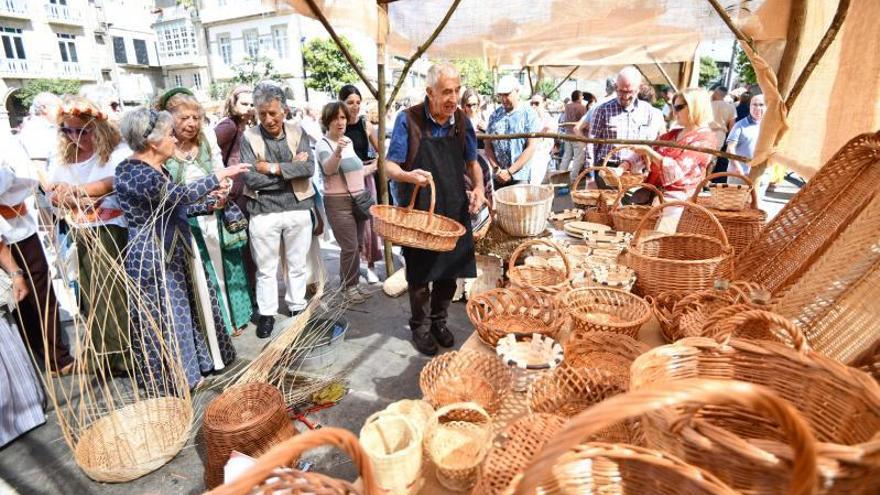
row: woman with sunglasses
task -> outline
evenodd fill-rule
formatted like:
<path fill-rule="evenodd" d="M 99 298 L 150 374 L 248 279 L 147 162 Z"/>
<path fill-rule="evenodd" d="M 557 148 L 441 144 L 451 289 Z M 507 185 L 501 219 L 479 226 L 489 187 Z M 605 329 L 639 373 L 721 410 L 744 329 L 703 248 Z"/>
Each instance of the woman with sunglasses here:
<path fill-rule="evenodd" d="M 131 150 L 122 140 L 119 132 L 95 103 L 83 97 L 67 96 L 63 100 L 58 116 L 58 152 L 49 163 L 48 192 L 53 203 L 64 213 L 77 247 L 81 305 L 84 309 L 86 325 L 89 329 L 98 362 L 83 364 L 95 368 L 92 372 L 125 373 L 130 364 L 127 296 L 122 268 L 122 254 L 127 244 L 127 224 L 114 190 L 114 177 L 117 165 L 131 155 Z"/>

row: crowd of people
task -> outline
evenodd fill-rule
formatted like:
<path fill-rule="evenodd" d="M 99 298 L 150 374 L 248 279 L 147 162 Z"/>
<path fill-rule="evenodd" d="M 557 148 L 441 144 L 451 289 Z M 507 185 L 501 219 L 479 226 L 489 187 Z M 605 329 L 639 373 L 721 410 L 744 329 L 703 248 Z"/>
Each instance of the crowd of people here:
<path fill-rule="evenodd" d="M 321 109 L 309 106 L 294 120 L 281 86 L 267 82 L 232 89 L 221 121 L 208 126 L 204 107 L 185 87 L 168 90 L 151 107 L 139 107 L 118 116 L 84 96 L 37 95 L 29 120 L 18 135 L 3 137 L 6 151 L 0 159 L 0 260 L 12 300 L 0 309 L 0 397 L 11 398 L 0 417 L 0 445 L 34 426 L 28 421 L 8 423 L 9 414 L 24 417 L 41 407 L 42 395 L 24 345 L 53 372 L 62 375 L 74 371 L 73 344 L 63 337 L 50 266 L 37 227 L 78 248 L 76 288 L 95 355 L 75 369 L 121 375 L 137 368 L 137 379 L 161 381 L 169 354 L 163 344 L 171 341 L 190 388 L 198 386 L 206 375 L 228 366 L 236 357 L 234 339 L 253 320 L 258 338 L 270 337 L 279 308 L 279 271 L 285 290 L 283 311 L 292 316 L 302 312 L 323 269 L 318 239 L 331 231 L 340 252 L 339 285 L 346 304 L 362 304 L 371 294 L 359 281 L 378 282 L 373 266 L 383 255 L 368 208 L 376 202 L 377 115 L 362 111 L 363 100 L 357 88 L 349 85 Z M 414 187 L 433 181 L 437 196 L 436 213 L 458 220 L 468 228 L 453 251 L 443 253 L 403 248 L 411 311 L 409 324 L 415 349 L 430 356 L 455 342 L 445 322 L 458 279 L 476 276 L 472 223 L 487 213 L 494 190 L 516 184 L 542 184 L 555 146 L 551 138 L 477 139 L 477 131 L 491 135 L 558 131 L 597 138 L 658 139 L 716 148 L 724 142 L 738 154 L 750 156 L 764 110 L 761 96 L 752 97 L 748 115 L 736 121 L 730 108 L 714 104 L 705 90 L 662 91 L 663 109 L 654 106 L 654 90 L 634 67 L 622 70 L 602 99 L 574 90 L 559 119 L 549 113 L 542 94 L 522 98 L 518 79 L 505 75 L 496 87 L 497 106 L 486 115 L 486 98 L 463 86 L 458 70 L 450 64 L 436 64 L 428 72 L 425 100 L 395 113 L 385 167 L 394 203 L 408 204 Z M 690 194 L 714 162 L 712 155 L 665 147 L 636 146 L 626 151 L 564 140 L 558 169 L 571 171 L 572 180 L 584 166 L 608 160 L 609 165 L 647 171 L 648 180 L 673 198 Z M 415 205 L 426 210 L 428 195 L 421 191 Z M 733 162 L 730 170 L 747 173 L 747 165 Z"/>

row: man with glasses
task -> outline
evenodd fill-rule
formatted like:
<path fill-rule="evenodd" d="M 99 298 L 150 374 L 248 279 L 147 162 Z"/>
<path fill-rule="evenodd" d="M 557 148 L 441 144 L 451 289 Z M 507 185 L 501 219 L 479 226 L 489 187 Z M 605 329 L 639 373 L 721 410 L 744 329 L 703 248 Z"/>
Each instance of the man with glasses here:
<path fill-rule="evenodd" d="M 529 162 L 537 149 L 538 138 L 519 138 L 515 139 L 487 140 L 485 145 L 486 157 L 494 172 L 494 180 L 495 189 L 519 183 L 528 183 L 530 179 L 530 171 Z M 537 113 L 528 105 L 521 105 L 519 99 L 519 82 L 511 74 L 502 78 L 496 90 L 501 104 L 490 117 L 486 133 L 498 135 L 538 132 L 540 124 Z"/>

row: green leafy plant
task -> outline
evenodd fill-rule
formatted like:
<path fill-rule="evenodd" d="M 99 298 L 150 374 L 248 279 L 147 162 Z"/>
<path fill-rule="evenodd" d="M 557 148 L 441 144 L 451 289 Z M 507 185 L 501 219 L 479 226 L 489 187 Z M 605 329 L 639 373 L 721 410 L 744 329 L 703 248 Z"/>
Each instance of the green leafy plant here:
<path fill-rule="evenodd" d="M 25 108 L 29 108 L 35 96 L 40 93 L 45 92 L 49 92 L 60 96 L 67 94 L 76 94 L 79 90 L 81 86 L 80 82 L 75 80 L 57 79 L 34 79 L 26 82 L 21 89 L 16 92 L 15 96 Z"/>
<path fill-rule="evenodd" d="M 212 100 L 224 100 L 227 96 L 229 92 L 235 84 L 234 82 L 230 81 L 213 81 L 209 87 L 209 95 Z"/>
<path fill-rule="evenodd" d="M 252 57 L 248 56 L 240 63 L 233 66 L 232 69 L 235 74 L 231 81 L 236 84 L 250 84 L 252 85 L 264 80 L 273 80 L 278 81 L 282 78 L 275 68 L 272 59 L 265 57 Z"/>
<path fill-rule="evenodd" d="M 479 94 L 486 95 L 493 95 L 493 79 L 491 70 L 489 70 L 481 59 L 473 58 L 466 59 L 457 59 L 450 62 L 459 70 L 464 87 L 475 89 Z"/>
<path fill-rule="evenodd" d="M 751 62 L 743 50 L 738 47 L 737 50 L 735 63 L 735 67 L 741 82 L 751 85 L 757 84 L 756 74 Z"/>
<path fill-rule="evenodd" d="M 542 79 L 535 84 L 534 91 L 536 93 L 540 93 L 546 98 L 554 99 L 558 98 L 558 90 L 556 90 L 557 81 L 550 79 Z"/>
<path fill-rule="evenodd" d="M 714 60 L 711 57 L 705 56 L 700 58 L 699 73 L 699 85 L 702 87 L 707 87 L 718 79 L 721 73 Z"/>
<path fill-rule="evenodd" d="M 332 39 L 328 38 L 316 38 L 309 41 L 303 48 L 303 57 L 305 62 L 307 73 L 305 85 L 310 89 L 336 94 L 343 85 L 356 83 L 360 80 L 355 70 L 350 65 Z M 341 41 L 359 66 L 363 65 L 362 59 L 346 38 L 340 37 Z"/>

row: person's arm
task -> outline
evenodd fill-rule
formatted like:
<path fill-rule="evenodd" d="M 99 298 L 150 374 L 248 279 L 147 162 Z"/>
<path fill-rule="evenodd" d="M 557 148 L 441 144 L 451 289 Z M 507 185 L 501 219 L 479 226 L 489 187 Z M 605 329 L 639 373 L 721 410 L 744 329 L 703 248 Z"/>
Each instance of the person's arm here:
<path fill-rule="evenodd" d="M 314 174 L 314 156 L 307 136 L 302 134 L 296 151 L 290 162 L 279 162 L 274 170 L 280 173 L 281 178 L 285 181 L 305 177 L 312 177 Z"/>
<path fill-rule="evenodd" d="M 734 153 L 741 135 L 741 126 L 734 125 L 730 133 L 726 142 L 728 152 Z M 729 162 L 734 165 L 737 173 L 743 174 L 744 170 L 742 162 L 735 160 L 730 159 Z"/>
<path fill-rule="evenodd" d="M 364 118 L 366 132 L 369 141 L 373 148 L 378 155 L 379 150 L 378 141 L 378 131 L 369 120 Z"/>
<path fill-rule="evenodd" d="M 469 210 L 471 214 L 477 213 L 487 201 L 483 181 L 483 171 L 478 161 L 476 133 L 469 119 L 465 124 L 465 159 L 467 166 L 467 170 L 472 188 L 468 193 L 469 203 Z"/>
<path fill-rule="evenodd" d="M 12 283 L 12 290 L 13 296 L 16 302 L 20 302 L 29 293 L 28 283 L 24 276 L 24 272 L 17 264 L 8 245 L 4 242 L 0 240 L 0 267 L 10 276 Z"/>
<path fill-rule="evenodd" d="M 532 158 L 539 144 L 539 138 L 529 138 L 523 151 L 520 155 L 508 170 L 511 175 L 515 174 L 526 166 Z M 526 125 L 523 132 L 529 133 L 533 133 L 538 131 L 541 125 L 537 113 L 529 108 L 526 113 Z"/>
<path fill-rule="evenodd" d="M 484 156 L 492 171 L 498 170 L 499 166 L 498 163 L 497 158 L 494 152 L 493 140 L 489 139 L 484 139 Z M 492 126 L 494 113 L 490 117 L 487 125 L 486 134 L 492 134 L 493 132 Z"/>
<path fill-rule="evenodd" d="M 243 174 L 243 178 L 245 185 L 253 191 L 270 190 L 281 190 L 287 185 L 279 177 L 273 176 L 263 173 L 256 167 L 254 169 Z M 248 140 L 243 136 L 240 145 L 240 164 L 257 164 L 257 158 Z"/>
<path fill-rule="evenodd" d="M 386 177 L 392 180 L 424 186 L 428 184 L 428 178 L 431 177 L 431 173 L 423 170 L 405 171 L 400 165 L 406 161 L 408 150 L 408 139 L 407 119 L 406 112 L 399 112 L 393 128 L 391 142 L 386 156 L 385 165 Z"/>
<path fill-rule="evenodd" d="M 238 132 L 235 123 L 229 119 L 224 119 L 214 128 L 214 132 L 217 144 L 221 151 L 222 160 L 224 165 L 226 165 L 230 159 L 231 151 L 233 147 L 233 143 L 237 136 Z"/>

